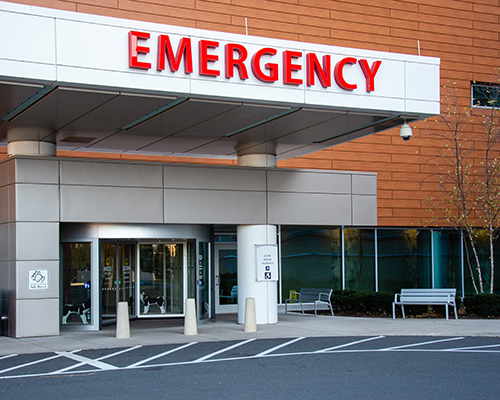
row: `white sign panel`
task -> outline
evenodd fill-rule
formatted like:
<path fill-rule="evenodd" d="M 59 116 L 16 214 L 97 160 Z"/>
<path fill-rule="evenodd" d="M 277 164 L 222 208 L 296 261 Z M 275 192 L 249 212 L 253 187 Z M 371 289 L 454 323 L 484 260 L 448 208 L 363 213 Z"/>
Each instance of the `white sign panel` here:
<path fill-rule="evenodd" d="M 24 77 L 28 79 L 44 78 L 57 84 L 75 84 L 119 88 L 125 90 L 148 90 L 188 97 L 205 96 L 302 106 L 316 106 L 399 112 L 419 115 L 438 114 L 440 101 L 439 84 L 439 59 L 435 58 L 257 37 L 127 20 L 18 5 L 12 11 L 12 6 L 0 1 L 0 35 L 17 39 L 0 41 L 0 78 Z M 34 27 L 35 35 L 27 34 L 26 26 Z"/>
<path fill-rule="evenodd" d="M 28 290 L 49 290 L 49 271 L 45 269 L 29 269 L 28 272 Z"/>
<path fill-rule="evenodd" d="M 277 245 L 256 245 L 256 252 L 257 274 L 257 281 L 265 281 L 269 282 L 278 280 L 278 254 Z"/>

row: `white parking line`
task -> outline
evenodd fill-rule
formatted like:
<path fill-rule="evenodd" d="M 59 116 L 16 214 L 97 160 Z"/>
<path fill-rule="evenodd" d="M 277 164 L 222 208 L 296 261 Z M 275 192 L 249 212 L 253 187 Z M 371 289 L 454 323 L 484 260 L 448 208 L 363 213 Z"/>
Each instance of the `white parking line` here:
<path fill-rule="evenodd" d="M 138 349 L 144 346 L 140 345 L 138 345 L 130 348 L 127 348 L 117 352 L 109 354 L 108 355 L 97 358 L 98 361 L 113 357 L 130 351 Z"/>
<path fill-rule="evenodd" d="M 459 337 L 455 338 L 450 338 L 444 339 L 425 342 L 409 344 L 407 345 L 396 346 L 388 348 L 380 349 L 377 351 L 389 351 L 408 348 L 411 347 L 420 346 L 428 344 L 442 343 L 443 342 L 458 340 L 464 339 L 464 337 Z"/>
<path fill-rule="evenodd" d="M 217 355 L 228 351 L 253 341 L 257 339 L 253 338 L 242 342 L 237 343 L 233 345 L 222 349 L 215 352 L 202 357 L 198 359 L 193 361 L 193 363 L 199 363 L 204 361 Z"/>
<path fill-rule="evenodd" d="M 0 375 L 1 374 L 25 367 L 33 365 L 47 361 L 61 357 L 63 355 L 58 354 L 53 356 L 42 359 L 27 363 L 11 367 L 0 371 Z"/>
<path fill-rule="evenodd" d="M 153 356 L 125 367 L 126 368 L 134 368 L 151 361 L 162 357 L 175 352 L 184 349 L 197 343 L 199 342 L 192 342 L 181 346 L 164 352 Z"/>
<path fill-rule="evenodd" d="M 303 339 L 305 339 L 305 337 L 298 337 L 300 338 L 296 338 L 287 342 L 274 347 L 260 353 L 254 356 L 255 357 L 261 357 L 273 352 L 281 348 L 285 347 Z"/>
<path fill-rule="evenodd" d="M 449 349 L 445 349 L 442 351 L 462 351 L 477 350 L 489 348 L 494 347 L 500 347 L 500 344 L 494 344 L 492 345 L 475 346 L 469 347 L 455 348 Z"/>
<path fill-rule="evenodd" d="M 315 353 L 321 353 L 333 351 L 338 349 L 347 347 L 361 343 L 373 340 L 384 338 L 386 336 L 380 336 L 376 337 L 372 337 L 344 344 L 329 348 L 316 351 Z"/>
<path fill-rule="evenodd" d="M 89 364 L 87 361 L 82 361 L 78 363 L 73 365 L 50 373 L 51 375 L 55 375 L 59 374 L 81 367 L 81 366 Z M 142 345 L 138 345 L 131 348 L 129 348 L 113 353 L 98 358 L 94 361 L 99 361 L 105 359 L 130 351 L 137 349 L 142 347 Z"/>
<path fill-rule="evenodd" d="M 148 362 L 181 350 L 193 345 L 198 342 L 191 342 L 150 357 L 125 367 L 118 367 L 99 361 L 108 358 L 134 350 L 142 346 L 137 346 L 121 350 L 96 359 L 92 359 L 74 354 L 82 350 L 67 352 L 60 352 L 53 356 L 30 362 L 2 370 L 0 374 L 63 357 L 78 361 L 75 365 L 52 372 L 0 376 L 0 380 L 54 375 L 77 374 L 85 374 L 113 370 L 123 370 L 135 368 L 139 369 L 155 367 L 172 367 L 180 365 L 191 365 L 206 362 L 216 362 L 239 361 L 253 359 L 261 357 L 284 357 L 323 354 L 334 354 L 355 352 L 360 353 L 387 351 L 426 352 L 446 352 L 469 353 L 475 352 L 500 354 L 500 350 L 487 350 L 491 348 L 499 348 L 500 344 L 496 344 L 446 349 L 417 349 L 416 347 L 428 344 L 440 343 L 464 339 L 464 337 L 449 338 L 379 349 L 354 349 L 344 348 L 363 342 L 384 338 L 386 336 L 378 336 L 352 342 L 322 350 L 290 353 L 272 353 L 279 349 L 306 338 L 304 337 L 296 338 L 255 355 L 239 356 L 224 358 L 212 358 L 217 355 L 246 344 L 257 339 L 251 339 L 237 343 L 194 360 L 144 365 Z M 98 368 L 67 372 L 81 365 L 89 365 Z M 1 357 L 2 360 L 15 355 Z"/>
<path fill-rule="evenodd" d="M 17 356 L 19 354 L 10 354 L 12 355 L 8 355 L 0 357 L 0 361 L 1 360 Z"/>
<path fill-rule="evenodd" d="M 91 359 L 86 357 L 80 356 L 76 354 L 65 352 L 57 352 L 57 354 L 66 357 L 84 364 L 87 364 L 98 368 L 103 370 L 107 370 L 120 369 L 117 367 L 109 364 L 96 360 Z"/>

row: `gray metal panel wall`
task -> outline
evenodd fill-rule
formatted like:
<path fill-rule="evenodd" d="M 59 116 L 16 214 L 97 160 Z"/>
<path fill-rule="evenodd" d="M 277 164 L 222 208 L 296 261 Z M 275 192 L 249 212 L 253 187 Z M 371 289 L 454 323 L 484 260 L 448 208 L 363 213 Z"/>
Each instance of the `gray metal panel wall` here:
<path fill-rule="evenodd" d="M 227 190 L 240 191 L 266 191 L 266 171 L 254 168 L 230 167 L 198 166 L 174 166 L 170 165 L 164 167 L 164 188 L 191 189 Z"/>
<path fill-rule="evenodd" d="M 268 170 L 268 206 L 269 224 L 294 225 L 324 225 L 335 226 L 364 225 L 368 226 L 377 224 L 376 180 L 376 174 L 350 172 L 278 170 Z"/>
<path fill-rule="evenodd" d="M 161 189 L 111 186 L 87 186 L 61 185 L 61 222 L 91 222 L 114 223 L 163 223 L 163 194 Z"/>
<path fill-rule="evenodd" d="M 2 180 L 0 190 L 0 202 L 5 211 L 0 214 L 0 235 L 5 242 L 2 245 L 0 284 L 2 303 L 7 303 L 2 312 L 8 312 L 8 335 L 19 337 L 59 334 L 59 178 L 58 161 L 54 159 L 18 158 L 1 162 L 0 173 Z M 28 290 L 28 280 L 30 270 L 48 270 L 48 288 L 40 290 Z"/>
<path fill-rule="evenodd" d="M 165 192 L 165 223 L 188 223 L 197 224 L 201 223 L 216 224 L 266 224 L 266 198 L 265 191 L 259 192 L 208 190 L 191 190 L 167 189 Z"/>
<path fill-rule="evenodd" d="M 134 223 L 217 224 L 248 224 L 359 225 L 377 225 L 376 174 L 367 173 L 237 167 L 227 167 L 200 165 L 171 165 L 120 161 L 86 160 L 60 160 L 60 222 Z M 44 182 L 53 182 L 53 175 L 47 177 L 41 176 Z M 30 165 L 44 160 L 24 160 Z"/>

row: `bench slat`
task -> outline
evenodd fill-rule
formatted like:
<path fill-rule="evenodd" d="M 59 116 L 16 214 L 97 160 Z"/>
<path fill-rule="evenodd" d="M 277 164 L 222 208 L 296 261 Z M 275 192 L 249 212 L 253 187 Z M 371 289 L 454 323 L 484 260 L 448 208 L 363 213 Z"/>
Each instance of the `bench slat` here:
<path fill-rule="evenodd" d="M 456 289 L 401 289 L 401 294 L 430 294 L 439 296 L 440 295 L 444 295 L 451 294 L 456 295 Z"/>
<path fill-rule="evenodd" d="M 405 318 L 404 305 L 444 305 L 446 309 L 446 318 L 449 319 L 448 307 L 450 306 L 454 307 L 455 314 L 455 318 L 458 319 L 455 297 L 456 297 L 456 289 L 414 289 L 401 289 L 401 293 L 396 295 L 393 304 L 393 318 L 395 318 L 395 306 L 400 304 L 403 314 L 403 318 Z"/>
<path fill-rule="evenodd" d="M 297 294 L 297 299 L 290 298 L 285 301 L 285 313 L 287 313 L 287 307 L 288 303 L 298 303 L 301 305 L 302 313 L 304 313 L 303 304 L 314 304 L 315 316 L 317 313 L 317 304 L 323 304 L 328 305 L 333 317 L 333 310 L 331 302 L 331 295 L 334 289 L 322 288 L 301 288 L 299 292 L 293 292 L 290 294 Z"/>

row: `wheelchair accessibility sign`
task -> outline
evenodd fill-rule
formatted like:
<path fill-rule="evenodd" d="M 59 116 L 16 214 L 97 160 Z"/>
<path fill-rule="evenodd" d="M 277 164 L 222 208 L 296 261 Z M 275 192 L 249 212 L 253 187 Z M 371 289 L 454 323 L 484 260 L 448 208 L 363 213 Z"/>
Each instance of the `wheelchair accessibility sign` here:
<path fill-rule="evenodd" d="M 278 280 L 278 258 L 277 245 L 256 245 L 257 280 L 258 281 L 265 281 L 270 282 Z"/>

